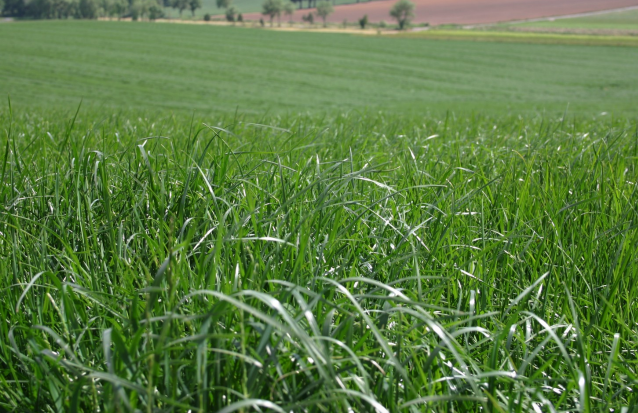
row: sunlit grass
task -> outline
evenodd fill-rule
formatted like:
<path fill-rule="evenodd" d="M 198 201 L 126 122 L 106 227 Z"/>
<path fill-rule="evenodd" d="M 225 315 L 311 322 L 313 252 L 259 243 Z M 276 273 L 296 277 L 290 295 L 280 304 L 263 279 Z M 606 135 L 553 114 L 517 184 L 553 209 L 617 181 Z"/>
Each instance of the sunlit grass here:
<path fill-rule="evenodd" d="M 202 116 L 242 114 L 337 113 L 345 111 L 378 110 L 399 115 L 430 113 L 442 118 L 448 110 L 458 113 L 516 113 L 528 116 L 539 112 L 560 115 L 567 108 L 573 113 L 589 115 L 605 112 L 634 116 L 638 93 L 638 47 L 599 47 L 628 43 L 638 46 L 638 37 L 544 35 L 464 30 L 432 30 L 424 32 L 376 36 L 259 30 L 238 27 L 94 21 L 32 21 L 0 25 L 0 100 L 3 104 L 9 94 L 17 107 L 44 110 L 54 108 L 72 111 L 82 99 L 84 108 L 112 113 L 135 110 L 180 112 L 188 116 L 194 112 Z M 524 44 L 538 41 L 552 44 Z M 405 35 L 424 39 L 400 38 Z M 462 41 L 444 41 L 447 37 Z M 563 44 L 573 41 L 579 45 Z"/>
<path fill-rule="evenodd" d="M 191 119 L 154 113 L 138 116 L 79 110 L 77 117 L 52 112 L 12 113 L 5 107 L 0 114 L 3 129 L 0 231 L 1 270 L 0 409 L 24 411 L 257 411 L 405 411 L 582 412 L 636 411 L 638 325 L 637 241 L 638 136 L 635 121 L 623 118 L 461 117 L 420 118 L 385 114 L 251 118 L 239 116 Z"/>

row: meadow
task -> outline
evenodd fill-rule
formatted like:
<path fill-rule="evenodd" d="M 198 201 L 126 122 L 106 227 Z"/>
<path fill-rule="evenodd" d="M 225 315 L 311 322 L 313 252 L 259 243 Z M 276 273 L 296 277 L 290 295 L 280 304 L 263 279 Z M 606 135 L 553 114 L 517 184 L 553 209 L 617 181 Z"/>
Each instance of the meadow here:
<path fill-rule="evenodd" d="M 175 25 L 89 22 L 41 22 L 0 25 L 0 93 L 12 97 L 0 106 L 0 259 L 0 292 L 0 410 L 14 411 L 421 412 L 638 412 L 638 255 L 638 124 L 635 109 L 636 47 L 515 44 L 353 36 Z"/>
<path fill-rule="evenodd" d="M 535 113 L 545 111 L 561 113 L 566 109 L 591 113 L 634 113 L 638 90 L 634 87 L 638 82 L 638 48 L 563 45 L 509 44 L 463 41 L 454 42 L 395 38 L 391 36 L 360 36 L 304 32 L 288 33 L 267 30 L 190 25 L 116 22 L 49 21 L 0 25 L 0 95 L 13 97 L 14 106 L 75 109 L 82 99 L 85 106 L 104 107 L 108 110 L 134 109 L 179 110 L 203 113 L 283 113 L 288 111 L 314 113 L 368 109 L 407 113 L 485 110 Z"/>

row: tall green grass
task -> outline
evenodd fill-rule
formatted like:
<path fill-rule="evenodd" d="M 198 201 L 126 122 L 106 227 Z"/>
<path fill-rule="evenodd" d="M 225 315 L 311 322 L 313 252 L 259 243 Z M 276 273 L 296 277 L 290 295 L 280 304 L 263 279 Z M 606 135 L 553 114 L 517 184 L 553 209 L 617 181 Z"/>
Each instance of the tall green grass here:
<path fill-rule="evenodd" d="M 457 117 L 418 118 L 379 113 L 327 116 L 247 118 L 241 116 L 189 119 L 154 113 L 108 115 L 92 111 L 61 115 L 55 112 L 13 113 L 6 108 L 0 114 L 2 129 L 0 259 L 0 409 L 20 411 L 115 411 L 438 412 L 457 411 L 524 412 L 636 412 L 638 325 L 637 223 L 638 139 L 636 122 L 627 118 Z"/>

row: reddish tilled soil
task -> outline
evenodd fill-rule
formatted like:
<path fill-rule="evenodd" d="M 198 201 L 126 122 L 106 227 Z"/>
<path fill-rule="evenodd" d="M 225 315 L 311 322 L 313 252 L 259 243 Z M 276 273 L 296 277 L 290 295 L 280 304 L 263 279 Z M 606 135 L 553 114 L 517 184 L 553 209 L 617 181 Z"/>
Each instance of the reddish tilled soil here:
<path fill-rule="evenodd" d="M 493 23 L 592 12 L 625 7 L 638 6 L 638 0 L 413 0 L 416 6 L 416 17 L 412 22 L 421 23 L 427 22 L 432 25 L 451 24 L 461 24 L 465 25 Z M 339 23 L 344 21 L 355 22 L 366 13 L 370 21 L 377 22 L 383 20 L 387 22 L 393 21 L 388 12 L 396 0 L 379 0 L 364 3 L 336 6 L 333 14 L 328 17 L 327 21 Z M 301 22 L 301 17 L 314 9 L 303 9 L 296 12 L 293 18 L 295 22 Z M 251 13 L 244 16 L 248 20 L 259 20 L 262 16 L 256 13 Z M 315 16 L 316 24 L 320 24 L 320 19 Z M 282 23 L 288 19 L 282 15 Z"/>

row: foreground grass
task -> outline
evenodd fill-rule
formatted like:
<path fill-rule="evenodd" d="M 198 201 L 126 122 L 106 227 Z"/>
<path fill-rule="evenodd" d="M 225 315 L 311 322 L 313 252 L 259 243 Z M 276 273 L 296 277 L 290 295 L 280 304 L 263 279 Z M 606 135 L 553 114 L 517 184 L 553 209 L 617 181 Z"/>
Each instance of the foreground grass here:
<path fill-rule="evenodd" d="M 395 113 L 425 113 L 445 114 L 446 110 L 503 113 L 563 112 L 566 108 L 588 114 L 606 112 L 634 114 L 638 93 L 638 48 L 519 44 L 463 41 L 435 41 L 396 38 L 392 36 L 358 36 L 299 32 L 293 33 L 235 27 L 217 27 L 192 25 L 85 21 L 41 21 L 0 24 L 0 97 L 10 95 L 17 107 L 49 109 L 62 107 L 72 111 L 83 98 L 85 107 L 104 108 L 107 113 L 130 109 L 173 110 L 210 115 L 241 113 L 331 113 L 344 110 L 377 109 Z"/>
<path fill-rule="evenodd" d="M 637 282 L 637 125 L 633 120 L 608 118 L 416 118 L 380 115 L 247 119 L 235 117 L 193 120 L 167 116 L 109 115 L 81 111 L 77 117 L 50 112 L 11 114 L 6 108 L 0 115 L 3 130 L 0 231 L 1 271 L 0 409 L 34 411 L 255 411 L 438 411 L 581 412 L 637 411 L 638 289 Z"/>

